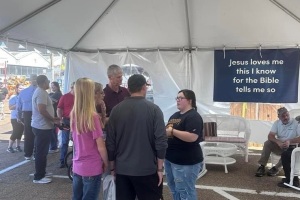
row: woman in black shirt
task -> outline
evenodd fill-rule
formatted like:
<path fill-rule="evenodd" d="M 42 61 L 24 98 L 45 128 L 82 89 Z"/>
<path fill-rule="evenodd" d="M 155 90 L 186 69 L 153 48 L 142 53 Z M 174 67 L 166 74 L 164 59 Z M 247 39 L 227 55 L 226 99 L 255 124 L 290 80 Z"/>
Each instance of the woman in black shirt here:
<path fill-rule="evenodd" d="M 169 189 L 170 188 L 174 200 L 186 199 L 193 200 L 198 200 L 195 187 L 197 176 L 202 167 L 203 157 L 201 148 L 199 142 L 203 140 L 203 122 L 202 118 L 197 111 L 195 94 L 193 91 L 185 89 L 178 92 L 178 94 L 176 98 L 178 111 L 171 116 L 168 122 L 166 130 L 168 137 L 168 148 L 166 153 L 165 168 Z"/>

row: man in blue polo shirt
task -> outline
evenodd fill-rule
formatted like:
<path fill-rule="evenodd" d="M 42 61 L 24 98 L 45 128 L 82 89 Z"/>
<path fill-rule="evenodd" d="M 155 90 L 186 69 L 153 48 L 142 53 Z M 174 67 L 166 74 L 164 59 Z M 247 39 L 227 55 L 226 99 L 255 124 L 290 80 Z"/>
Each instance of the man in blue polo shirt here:
<path fill-rule="evenodd" d="M 34 147 L 34 135 L 32 131 L 31 123 L 32 113 L 32 97 L 37 87 L 37 83 L 36 81 L 37 75 L 33 73 L 30 77 L 31 85 L 25 89 L 24 89 L 20 92 L 19 97 L 17 104 L 18 118 L 18 122 L 23 123 L 24 123 L 24 156 L 26 160 L 30 160 L 32 158 Z"/>

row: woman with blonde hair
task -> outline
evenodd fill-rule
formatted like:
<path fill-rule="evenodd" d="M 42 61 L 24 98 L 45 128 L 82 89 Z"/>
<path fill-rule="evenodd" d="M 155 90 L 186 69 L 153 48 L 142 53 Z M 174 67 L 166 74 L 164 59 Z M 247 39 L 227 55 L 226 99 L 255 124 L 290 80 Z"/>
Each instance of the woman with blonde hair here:
<path fill-rule="evenodd" d="M 95 84 L 91 79 L 85 78 L 81 78 L 76 81 L 74 88 L 75 100 L 73 108 L 70 115 L 71 119 L 71 128 L 75 150 L 73 160 L 73 200 L 86 199 L 98 199 L 100 190 L 101 178 L 102 173 L 107 169 L 108 163 L 107 153 L 103 138 L 103 134 L 98 115 L 95 108 Z"/>

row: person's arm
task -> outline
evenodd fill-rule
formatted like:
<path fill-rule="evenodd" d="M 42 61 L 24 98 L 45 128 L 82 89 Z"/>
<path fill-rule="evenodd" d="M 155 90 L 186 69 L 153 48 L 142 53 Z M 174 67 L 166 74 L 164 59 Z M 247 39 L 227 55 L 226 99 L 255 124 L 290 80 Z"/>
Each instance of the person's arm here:
<path fill-rule="evenodd" d="M 169 126 L 166 130 L 168 136 L 170 137 L 174 137 L 174 136 L 178 138 L 183 141 L 188 142 L 195 142 L 197 140 L 199 136 L 196 134 L 185 131 L 183 131 L 177 130 L 172 127 Z"/>
<path fill-rule="evenodd" d="M 115 155 L 116 141 L 115 130 L 115 126 L 113 124 L 113 116 L 114 114 L 112 112 L 112 117 L 110 121 L 108 121 L 107 128 L 106 141 L 105 141 L 108 157 L 108 158 L 110 165 L 111 175 L 115 175 Z"/>
<path fill-rule="evenodd" d="M 38 112 L 44 117 L 50 121 L 55 122 L 53 123 L 58 123 L 58 121 L 59 121 L 57 117 L 54 117 L 49 114 L 46 108 L 47 108 L 46 103 L 47 105 L 48 98 L 49 98 L 47 93 L 46 92 L 44 93 L 39 94 L 35 100 L 37 105 Z"/>
<path fill-rule="evenodd" d="M 287 141 L 289 145 L 290 144 L 300 144 L 300 124 L 298 124 L 296 131 L 296 137 L 291 139 Z"/>
<path fill-rule="evenodd" d="M 276 137 L 276 133 L 271 131 L 270 131 L 268 135 L 268 140 L 273 142 L 277 144 L 281 149 L 286 148 L 286 144 L 282 141 L 277 139 Z"/>
<path fill-rule="evenodd" d="M 16 96 L 12 97 L 9 101 L 9 109 L 12 110 L 16 110 L 17 102 Z"/>
<path fill-rule="evenodd" d="M 93 138 L 97 139 L 96 140 L 97 148 L 100 155 L 102 159 L 104 166 L 104 172 L 107 171 L 108 165 L 109 165 L 108 160 L 107 151 L 106 149 L 104 140 L 102 136 L 103 136 L 103 133 L 97 113 L 96 112 L 93 118 L 95 127 L 95 131 L 93 133 Z"/>
<path fill-rule="evenodd" d="M 20 93 L 18 98 L 17 105 L 17 121 L 20 122 L 22 121 L 22 102 Z"/>
<path fill-rule="evenodd" d="M 16 104 L 12 105 L 9 105 L 9 109 L 11 110 L 15 110 L 16 108 Z"/>
<path fill-rule="evenodd" d="M 110 171 L 111 175 L 115 176 L 116 175 L 115 170 L 115 161 L 109 161 Z"/>
<path fill-rule="evenodd" d="M 61 124 L 62 122 L 63 113 L 64 101 L 64 96 L 62 96 L 59 100 L 57 107 L 57 111 L 55 112 L 57 112 L 57 116 L 60 120 Z"/>
<path fill-rule="evenodd" d="M 105 145 L 105 143 L 102 137 L 100 137 L 96 139 L 97 147 L 99 152 L 104 164 L 104 171 L 106 171 L 109 165 L 108 160 L 107 151 Z"/>
<path fill-rule="evenodd" d="M 297 137 L 289 140 L 288 139 L 289 143 L 290 144 L 299 144 L 300 142 L 300 136 Z"/>
<path fill-rule="evenodd" d="M 57 116 L 61 121 L 62 119 L 63 110 L 61 108 L 57 108 Z"/>
<path fill-rule="evenodd" d="M 58 123 L 59 121 L 59 119 L 55 117 L 52 117 L 48 112 L 46 109 L 46 105 L 44 104 L 37 104 L 38 108 L 38 110 L 43 117 L 44 117 L 51 121 L 55 123 Z"/>
<path fill-rule="evenodd" d="M 163 168 L 164 159 L 161 159 L 157 158 L 157 165 L 158 167 L 157 172 L 159 179 L 158 186 L 160 186 L 162 184 L 163 178 L 164 166 Z"/>
<path fill-rule="evenodd" d="M 185 123 L 185 130 L 179 130 L 175 129 L 171 126 L 168 127 L 166 131 L 167 131 L 167 135 L 170 137 L 176 137 L 183 141 L 188 142 L 195 142 L 201 135 L 203 128 L 203 121 L 201 117 L 198 113 L 194 113 L 193 115 L 189 115 L 185 120 L 184 125 Z"/>
<path fill-rule="evenodd" d="M 154 129 L 155 143 L 155 147 L 157 159 L 157 172 L 159 179 L 158 186 L 162 184 L 163 178 L 163 171 L 164 173 L 163 165 L 165 157 L 166 151 L 168 145 L 167 142 L 167 138 L 164 121 L 162 111 L 157 107 L 155 110 Z"/>

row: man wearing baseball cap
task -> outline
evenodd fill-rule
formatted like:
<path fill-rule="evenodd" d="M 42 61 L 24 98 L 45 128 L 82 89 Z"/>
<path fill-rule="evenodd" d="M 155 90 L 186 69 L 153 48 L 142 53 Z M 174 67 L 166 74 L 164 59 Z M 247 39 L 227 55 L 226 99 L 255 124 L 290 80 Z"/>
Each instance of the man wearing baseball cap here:
<path fill-rule="evenodd" d="M 158 106 L 145 99 L 147 88 L 147 83 L 145 77 L 139 74 L 134 74 L 128 80 L 128 88 L 131 96 L 126 98 L 112 109 L 108 123 L 106 142 L 107 151 L 110 163 L 111 174 L 116 176 L 116 199 L 128 200 L 136 198 L 146 200 L 159 200 L 162 196 L 163 163 L 167 147 L 167 137 L 162 112 Z"/>
<path fill-rule="evenodd" d="M 265 167 L 267 163 L 271 153 L 272 152 L 277 155 L 281 155 L 283 152 L 292 147 L 290 144 L 290 140 L 299 136 L 297 132 L 298 122 L 294 118 L 290 118 L 289 111 L 284 107 L 282 107 L 277 110 L 278 117 L 279 119 L 275 121 L 268 135 L 268 140 L 264 144 L 262 152 L 261 157 L 258 162 L 260 165 L 255 175 L 255 176 L 260 177 L 265 176 Z M 268 170 L 267 175 L 270 176 L 274 176 L 280 171 L 278 170 L 282 167 L 281 158 L 275 166 Z"/>

